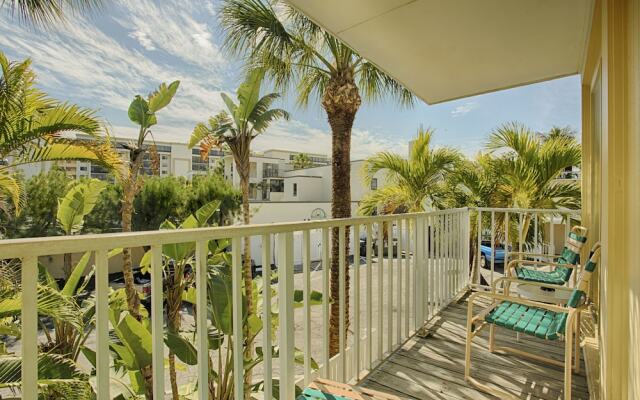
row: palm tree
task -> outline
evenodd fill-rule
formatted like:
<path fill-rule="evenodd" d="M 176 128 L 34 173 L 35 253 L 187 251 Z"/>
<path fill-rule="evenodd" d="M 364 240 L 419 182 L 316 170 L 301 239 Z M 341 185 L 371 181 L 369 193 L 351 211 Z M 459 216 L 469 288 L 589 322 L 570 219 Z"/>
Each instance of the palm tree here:
<path fill-rule="evenodd" d="M 141 186 L 139 177 L 143 164 L 144 157 L 148 150 L 145 140 L 151 133 L 151 127 L 157 123 L 156 112 L 165 107 L 170 103 L 179 86 L 180 81 L 174 81 L 168 86 L 163 82 L 157 90 L 152 93 L 145 99 L 138 94 L 131 103 L 128 110 L 129 119 L 135 124 L 139 126 L 139 133 L 136 141 L 123 145 L 129 152 L 129 161 L 127 175 L 123 178 L 122 223 L 122 232 L 132 232 L 133 201 Z M 135 288 L 132 268 L 131 249 L 125 248 L 123 252 L 123 273 L 129 311 L 136 319 L 140 320 L 140 303 L 139 296 Z"/>
<path fill-rule="evenodd" d="M 487 147 L 495 157 L 493 164 L 500 175 L 500 180 L 492 202 L 494 207 L 537 208 L 555 208 L 576 209 L 580 207 L 581 195 L 579 183 L 557 179 L 566 168 L 581 165 L 581 147 L 574 137 L 564 134 L 550 134 L 542 138 L 530 129 L 519 123 L 508 123 L 497 128 L 491 135 Z M 523 239 L 527 237 L 531 216 L 525 216 L 522 228 Z"/>
<path fill-rule="evenodd" d="M 312 161 L 307 154 L 303 153 L 299 153 L 294 156 L 293 161 L 293 168 L 296 169 L 301 169 L 308 168 L 314 165 Z"/>
<path fill-rule="evenodd" d="M 226 34 L 225 46 L 230 52 L 247 57 L 248 65 L 257 65 L 265 68 L 277 87 L 284 90 L 295 81 L 299 105 L 306 106 L 312 97 L 318 99 L 326 113 L 332 134 L 332 218 L 342 218 L 351 217 L 350 158 L 352 126 L 362 101 L 361 95 L 368 100 L 376 100 L 389 94 L 405 106 L 413 103 L 413 97 L 410 92 L 367 60 L 314 23 L 285 2 L 264 0 L 224 0 L 220 14 L 222 27 Z M 331 293 L 333 300 L 331 308 L 330 351 L 332 356 L 338 352 L 339 300 L 339 229 L 332 229 Z M 349 245 L 349 229 L 345 229 L 345 244 Z M 345 283 L 346 293 L 350 293 L 348 274 Z M 345 313 L 345 328 L 349 326 L 348 312 Z M 345 310 L 349 310 L 349 299 L 346 295 Z"/>
<path fill-rule="evenodd" d="M 387 214 L 424 211 L 428 207 L 438 207 L 444 188 L 445 179 L 461 161 L 462 157 L 457 151 L 446 147 L 435 148 L 431 145 L 433 130 L 420 128 L 407 159 L 397 154 L 389 152 L 380 152 L 366 160 L 363 168 L 365 184 L 369 185 L 376 174 L 381 171 L 386 172 L 386 179 L 389 184 L 377 190 L 371 192 L 360 202 L 359 213 L 365 215 L 373 215 L 377 213 Z"/>
<path fill-rule="evenodd" d="M 240 86 L 237 93 L 237 103 L 227 95 L 223 93 L 221 95 L 227 107 L 227 111 L 223 110 L 213 117 L 209 118 L 208 123 L 199 123 L 194 129 L 189 142 L 190 149 L 199 144 L 203 159 L 207 158 L 212 147 L 219 147 L 227 146 L 233 155 L 237 173 L 239 174 L 242 196 L 242 203 L 243 223 L 248 225 L 250 221 L 249 198 L 250 152 L 251 142 L 268 128 L 271 122 L 281 118 L 288 119 L 289 115 L 284 109 L 270 109 L 273 102 L 281 96 L 277 93 L 270 93 L 260 97 L 260 91 L 265 71 L 258 69 L 249 72 L 245 80 Z M 243 273 L 244 287 L 249 315 L 255 313 L 255 305 L 253 299 L 253 292 L 250 247 L 250 238 L 245 237 L 243 252 Z M 246 347 L 246 359 L 251 359 L 252 347 L 250 343 Z M 245 382 L 250 385 L 250 374 L 246 373 Z M 248 331 L 244 335 L 249 338 Z"/>
<path fill-rule="evenodd" d="M 14 175 L 16 167 L 46 161 L 84 160 L 99 164 L 111 170 L 118 171 L 123 164 L 109 142 L 102 137 L 103 128 L 94 111 L 53 99 L 36 87 L 36 76 L 31 67 L 31 60 L 16 62 L 10 62 L 4 54 L 0 51 L 0 67 L 2 71 L 0 78 L 0 209 L 20 213 L 24 200 L 23 188 L 19 180 Z M 88 134 L 90 140 L 68 138 L 62 135 L 67 132 Z"/>
<path fill-rule="evenodd" d="M 8 7 L 13 11 L 17 11 L 22 20 L 31 22 L 36 25 L 44 26 L 65 21 L 67 12 L 84 12 L 96 10 L 102 5 L 103 0 L 4 0 L 0 3 L 0 7 Z"/>

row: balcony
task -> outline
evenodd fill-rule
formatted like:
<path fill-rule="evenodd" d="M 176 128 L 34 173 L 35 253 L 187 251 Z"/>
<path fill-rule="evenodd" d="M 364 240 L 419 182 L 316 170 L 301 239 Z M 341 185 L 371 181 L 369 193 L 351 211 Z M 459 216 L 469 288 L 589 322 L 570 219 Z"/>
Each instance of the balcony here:
<path fill-rule="evenodd" d="M 522 233 L 523 220 L 533 221 L 534 239 L 530 246 L 542 248 L 543 240 L 552 243 L 543 248 L 553 251 L 554 231 L 568 232 L 577 210 L 471 209 L 465 208 L 419 213 L 293 223 L 13 240 L 0 241 L 0 259 L 21 259 L 21 283 L 23 299 L 21 314 L 21 337 L 14 347 L 22 357 L 21 392 L 23 399 L 35 398 L 38 388 L 37 363 L 45 318 L 38 311 L 38 261 L 59 254 L 92 252 L 95 265 L 95 332 L 85 346 L 96 353 L 92 384 L 98 399 L 110 399 L 119 393 L 112 381 L 129 379 L 113 368 L 113 327 L 109 317 L 109 251 L 123 247 L 150 248 L 151 291 L 150 322 L 152 378 L 154 398 L 165 398 L 171 391 L 165 372 L 165 310 L 163 306 L 163 245 L 194 242 L 195 310 L 205 309 L 211 290 L 207 289 L 208 241 L 230 239 L 232 304 L 242 304 L 241 258 L 243 237 L 260 241 L 260 260 L 274 260 L 272 290 L 261 290 L 258 296 L 266 306 L 260 316 L 265 327 L 273 324 L 271 309 L 278 312 L 277 330 L 263 329 L 256 339 L 257 347 L 269 342 L 279 347 L 276 353 L 265 352 L 262 362 L 253 372 L 253 382 L 263 381 L 256 395 L 259 399 L 277 387 L 279 400 L 294 399 L 296 386 L 303 387 L 320 377 L 394 394 L 402 398 L 431 399 L 492 398 L 466 384 L 463 373 L 467 298 L 471 291 L 485 290 L 502 275 L 505 267 L 496 262 L 497 250 L 492 248 L 489 264 L 481 265 L 481 242 L 487 234 L 491 242 L 515 243 L 522 248 L 525 240 L 509 240 L 510 229 L 501 229 L 500 221 Z M 562 397 L 562 369 L 522 358 L 475 351 L 475 374 L 521 398 L 557 399 Z M 212 321 L 207 313 L 193 313 L 193 308 L 184 308 L 184 320 L 193 322 L 196 354 L 193 363 L 180 372 L 182 382 L 198 383 L 197 388 L 211 388 L 210 364 L 214 370 L 219 352 L 209 349 Z M 330 358 L 330 272 L 330 232 L 336 228 L 340 234 L 339 295 L 337 300 L 340 307 L 338 353 Z M 561 349 L 508 331 L 497 336 L 498 340 L 562 358 Z M 588 398 L 587 381 L 583 374 L 573 376 L 573 398 Z M 235 399 L 243 399 L 243 374 L 232 375 Z M 243 370 L 243 353 L 235 351 L 230 361 L 235 371 Z M 241 307 L 231 307 L 233 325 L 240 326 L 243 317 Z M 243 331 L 239 329 L 230 334 L 234 343 L 243 343 Z M 87 374 L 93 373 L 90 363 L 82 359 L 78 362 Z M 346 231 L 356 245 L 344 250 Z M 486 333 L 475 340 L 486 349 Z M 198 399 L 208 399 L 208 393 L 196 390 Z M 544 231 L 544 224 L 562 218 L 557 222 Z M 583 323 L 585 332 L 591 329 L 587 321 Z M 504 258 L 513 249 L 506 245 Z M 350 283 L 348 293 L 345 283 L 347 275 Z M 349 293 L 349 309 L 344 307 Z"/>

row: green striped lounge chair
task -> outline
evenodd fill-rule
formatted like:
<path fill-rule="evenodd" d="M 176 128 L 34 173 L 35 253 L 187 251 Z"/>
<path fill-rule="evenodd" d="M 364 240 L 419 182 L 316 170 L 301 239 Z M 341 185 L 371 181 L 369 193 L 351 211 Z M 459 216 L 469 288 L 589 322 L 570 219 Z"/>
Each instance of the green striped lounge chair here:
<path fill-rule="evenodd" d="M 561 286 L 561 290 L 571 291 L 567 305 L 563 306 L 539 302 L 498 293 L 478 292 L 471 295 L 468 301 L 467 330 L 465 361 L 465 379 L 479 389 L 502 398 L 510 398 L 514 395 L 497 388 L 480 382 L 471 376 L 471 360 L 472 340 L 484 327 L 489 326 L 489 351 L 514 354 L 564 367 L 564 399 L 569 400 L 571 396 L 571 388 L 572 370 L 578 373 L 580 366 L 580 343 L 579 336 L 580 314 L 588 305 L 589 282 L 600 258 L 600 247 L 599 243 L 593 247 L 591 257 L 582 270 L 577 286 L 573 289 Z M 495 345 L 495 327 L 514 331 L 549 341 L 564 340 L 565 353 L 563 361 L 528 352 L 518 348 Z M 480 297 L 492 301 L 490 306 L 475 315 L 473 308 L 474 301 Z M 544 283 L 532 282 L 533 285 L 544 286 Z"/>
<path fill-rule="evenodd" d="M 539 261 L 519 259 L 509 262 L 507 269 L 507 278 L 516 278 L 521 281 L 536 282 L 552 285 L 558 285 L 563 286 L 567 284 L 573 275 L 575 284 L 576 275 L 572 272 L 576 268 L 579 261 L 579 254 L 587 239 L 587 228 L 580 226 L 574 226 L 568 235 L 562 253 L 558 256 L 551 256 L 542 254 L 530 253 L 524 253 L 514 252 L 509 255 L 528 258 L 537 257 L 551 259 L 551 261 Z M 541 270 L 546 267 L 551 267 L 551 271 Z"/>
<path fill-rule="evenodd" d="M 309 384 L 297 398 L 297 400 L 402 400 L 394 395 L 372 390 L 367 388 L 361 388 L 325 379 L 319 378 Z"/>

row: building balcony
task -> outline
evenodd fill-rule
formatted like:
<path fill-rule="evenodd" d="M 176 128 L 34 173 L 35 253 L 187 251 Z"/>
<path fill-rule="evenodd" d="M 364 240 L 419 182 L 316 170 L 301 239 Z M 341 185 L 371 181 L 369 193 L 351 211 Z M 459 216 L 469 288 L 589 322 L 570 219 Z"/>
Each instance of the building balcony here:
<path fill-rule="evenodd" d="M 272 271 L 271 290 L 258 290 L 257 300 L 272 307 L 259 307 L 260 326 L 275 326 L 259 330 L 254 344 L 262 350 L 267 342 L 278 347 L 274 352 L 264 352 L 252 373 L 257 398 L 273 398 L 263 395 L 277 389 L 275 399 L 295 399 L 296 387 L 303 388 L 320 377 L 411 399 L 483 399 L 492 397 L 473 388 L 464 380 L 464 366 L 467 301 L 471 292 L 488 290 L 497 279 L 504 276 L 504 264 L 496 263 L 497 247 L 492 247 L 489 262 L 481 266 L 482 249 L 478 246 L 487 234 L 491 243 L 512 243 L 505 252 L 515 251 L 514 246 L 525 246 L 524 240 L 510 240 L 498 221 L 512 221 L 521 233 L 523 220 L 535 221 L 534 247 L 544 240 L 553 243 L 555 229 L 543 230 L 544 223 L 563 215 L 560 231 L 567 232 L 577 211 L 461 208 L 421 213 L 291 223 L 11 240 L 0 241 L 0 259 L 20 261 L 22 305 L 19 317 L 21 337 L 8 349 L 21 356 L 21 384 L 16 397 L 34 398 L 40 386 L 37 373 L 38 357 L 44 355 L 44 343 L 50 319 L 38 305 L 38 267 L 57 255 L 89 252 L 95 271 L 95 289 L 88 294 L 95 299 L 95 322 L 77 366 L 87 375 L 98 399 L 111 399 L 124 391 L 114 382 L 129 383 L 117 345 L 114 320 L 110 318 L 112 287 L 109 278 L 109 252 L 119 248 L 150 249 L 150 267 L 148 340 L 137 344 L 149 351 L 154 398 L 165 398 L 172 391 L 164 361 L 168 352 L 163 287 L 163 253 L 169 244 L 190 243 L 194 252 L 190 263 L 196 275 L 188 294 L 199 311 L 226 294 L 208 287 L 208 269 L 213 262 L 210 241 L 229 240 L 230 277 L 227 295 L 232 305 L 243 304 L 242 241 L 247 236 L 260 241 L 260 254 L 253 255 L 263 264 L 262 271 Z M 475 375 L 519 398 L 563 398 L 563 369 L 512 355 L 508 356 L 477 350 L 473 358 Z M 243 329 L 228 331 L 229 339 L 221 344 L 212 340 L 210 334 L 218 328 L 210 313 L 193 313 L 193 307 L 183 307 L 183 337 L 192 339 L 193 356 L 178 372 L 180 385 L 192 384 L 193 398 L 206 399 L 208 394 L 197 391 L 217 385 L 210 369 L 217 370 L 221 346 L 244 342 Z M 496 340 L 562 360 L 562 342 L 551 345 L 546 341 L 502 330 Z M 330 299 L 331 276 L 329 271 L 332 230 L 339 232 L 338 294 Z M 585 373 L 574 375 L 572 393 L 574 398 L 589 398 Z M 235 399 L 243 399 L 243 374 L 230 375 Z M 243 354 L 237 350 L 227 361 L 234 371 L 243 370 Z M 242 307 L 229 307 L 232 325 L 239 326 L 243 322 Z M 474 344 L 487 350 L 487 332 L 476 337 Z M 338 326 L 339 340 L 330 342 L 330 325 Z M 583 338 L 593 331 L 588 318 L 583 319 Z M 331 322 L 332 303 L 340 307 L 339 319 Z M 0 388 L 2 399 L 17 393 Z M 347 249 L 345 238 L 347 231 L 352 240 Z M 85 354 L 95 354 L 94 361 Z"/>

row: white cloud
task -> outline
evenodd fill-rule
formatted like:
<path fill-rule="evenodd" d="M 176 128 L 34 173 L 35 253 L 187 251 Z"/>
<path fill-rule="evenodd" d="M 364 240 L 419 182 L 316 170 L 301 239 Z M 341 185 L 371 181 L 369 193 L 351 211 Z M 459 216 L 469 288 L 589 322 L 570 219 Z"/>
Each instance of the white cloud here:
<path fill-rule="evenodd" d="M 456 118 L 457 117 L 463 116 L 467 114 L 477 107 L 477 104 L 474 102 L 468 102 L 466 103 L 458 106 L 454 108 L 451 112 L 452 117 Z"/>
<path fill-rule="evenodd" d="M 280 121 L 274 124 L 263 134 L 253 141 L 253 149 L 259 151 L 271 149 L 282 149 L 314 153 L 331 154 L 331 132 L 312 127 L 302 122 L 293 120 L 284 122 Z M 353 129 L 351 144 L 351 160 L 362 159 L 381 151 L 391 151 L 404 156 L 407 152 L 408 146 L 405 141 L 393 139 L 367 130 Z"/>
<path fill-rule="evenodd" d="M 130 37 L 137 40 L 146 50 L 151 51 L 156 50 L 156 48 L 153 43 L 153 42 L 147 34 L 147 33 L 141 30 L 136 30 L 129 33 L 129 37 Z"/>
<path fill-rule="evenodd" d="M 148 50 L 155 49 L 162 50 L 188 63 L 205 68 L 210 68 L 224 64 L 225 60 L 218 46 L 213 39 L 213 34 L 206 21 L 198 21 L 197 16 L 204 15 L 211 19 L 211 3 L 188 2 L 179 0 L 168 0 L 160 2 L 152 0 L 138 0 L 136 1 L 121 1 L 120 4 L 124 10 L 124 16 L 115 19 L 123 29 L 131 31 L 130 36 L 136 38 L 141 45 Z"/>
<path fill-rule="evenodd" d="M 113 21 L 106 27 L 82 18 L 57 30 L 39 31 L 21 25 L 6 14 L 0 14 L 0 49 L 8 53 L 11 59 L 31 58 L 38 77 L 39 85 L 59 99 L 73 101 L 85 106 L 99 109 L 101 114 L 107 113 L 112 123 L 120 125 L 127 121 L 126 111 L 133 96 L 137 94 L 147 95 L 161 83 L 179 79 L 181 84 L 178 94 L 173 101 L 159 116 L 160 123 L 189 130 L 198 122 L 219 111 L 223 105 L 219 96 L 229 64 L 223 60 L 206 25 L 196 21 L 191 15 L 199 15 L 201 2 L 185 2 L 184 6 L 173 1 L 156 7 L 151 1 L 144 0 L 139 2 L 123 2 L 113 4 L 109 14 L 125 16 Z M 132 30 L 127 34 L 133 37 L 147 49 L 163 50 L 173 55 L 177 60 L 153 57 L 123 41 L 113 32 L 121 26 L 128 26 Z"/>

